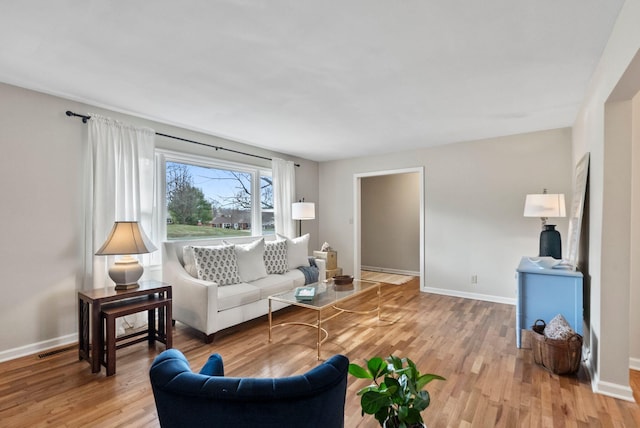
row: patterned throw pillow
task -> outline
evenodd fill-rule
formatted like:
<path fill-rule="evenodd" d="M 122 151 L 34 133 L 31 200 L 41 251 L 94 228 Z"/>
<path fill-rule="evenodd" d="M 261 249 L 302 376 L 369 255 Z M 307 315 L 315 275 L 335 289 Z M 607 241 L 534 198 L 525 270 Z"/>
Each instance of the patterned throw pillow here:
<path fill-rule="evenodd" d="M 544 329 L 544 334 L 547 338 L 561 340 L 566 340 L 572 337 L 575 333 L 565 318 L 560 314 L 558 314 L 548 323 Z"/>
<path fill-rule="evenodd" d="M 193 247 L 197 271 L 199 279 L 216 282 L 220 286 L 235 284 L 241 282 L 239 277 L 236 252 L 233 245 L 229 246 L 201 247 Z"/>
<path fill-rule="evenodd" d="M 275 241 L 265 241 L 264 258 L 265 266 L 268 274 L 281 274 L 286 273 L 288 269 L 287 250 L 287 243 L 283 240 L 279 240 Z"/>

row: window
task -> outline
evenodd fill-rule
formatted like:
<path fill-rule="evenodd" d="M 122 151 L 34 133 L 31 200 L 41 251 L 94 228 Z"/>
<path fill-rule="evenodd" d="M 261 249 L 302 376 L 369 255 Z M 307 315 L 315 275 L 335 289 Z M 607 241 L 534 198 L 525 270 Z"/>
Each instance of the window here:
<path fill-rule="evenodd" d="M 174 154 L 165 154 L 165 165 L 166 228 L 168 240 L 195 238 L 242 236 L 269 234 L 274 234 L 273 191 L 271 171 L 248 166 L 227 163 L 206 158 Z"/>

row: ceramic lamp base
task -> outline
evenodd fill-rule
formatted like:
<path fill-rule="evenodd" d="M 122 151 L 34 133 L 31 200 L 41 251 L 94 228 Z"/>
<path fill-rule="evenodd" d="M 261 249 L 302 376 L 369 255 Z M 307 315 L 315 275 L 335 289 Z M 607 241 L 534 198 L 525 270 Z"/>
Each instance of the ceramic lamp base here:
<path fill-rule="evenodd" d="M 137 288 L 139 286 L 137 282 L 143 274 L 143 268 L 136 259 L 130 256 L 124 256 L 115 262 L 109 270 L 109 276 L 114 281 L 116 290 Z"/>
<path fill-rule="evenodd" d="M 555 229 L 555 225 L 545 225 L 543 230 L 540 235 L 539 252 L 539 256 L 549 256 L 555 259 L 562 259 L 561 240 L 560 233 Z"/>

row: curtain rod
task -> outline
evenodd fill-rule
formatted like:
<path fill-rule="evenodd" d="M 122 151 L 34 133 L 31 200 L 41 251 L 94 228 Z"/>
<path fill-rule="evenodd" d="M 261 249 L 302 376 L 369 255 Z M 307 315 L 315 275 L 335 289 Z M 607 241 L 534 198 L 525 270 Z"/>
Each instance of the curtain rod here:
<path fill-rule="evenodd" d="M 216 146 L 196 141 L 174 136 L 162 133 L 155 132 L 156 135 L 178 140 L 191 143 L 213 148 L 217 151 L 217 150 L 221 150 L 252 157 L 272 161 L 272 159 L 267 157 L 262 156 L 244 152 L 226 148 L 221 146 Z M 71 111 L 66 111 L 66 115 L 70 117 L 78 117 L 82 119 L 82 122 L 86 124 L 91 117 L 87 115 L 78 114 Z M 294 163 L 295 167 L 300 167 L 300 164 Z"/>

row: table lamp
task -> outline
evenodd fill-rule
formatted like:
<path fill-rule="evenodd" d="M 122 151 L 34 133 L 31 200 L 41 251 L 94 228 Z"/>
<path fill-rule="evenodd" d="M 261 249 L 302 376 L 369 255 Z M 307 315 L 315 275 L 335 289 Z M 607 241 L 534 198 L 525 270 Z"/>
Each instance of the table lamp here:
<path fill-rule="evenodd" d="M 525 217 L 541 217 L 542 229 L 540 235 L 539 252 L 539 256 L 549 256 L 558 259 L 562 258 L 560 233 L 555 229 L 555 225 L 545 224 L 549 217 L 566 217 L 565 201 L 564 194 L 548 194 L 545 188 L 542 194 L 530 194 L 526 195 L 524 214 Z"/>
<path fill-rule="evenodd" d="M 130 289 L 139 287 L 137 282 L 143 273 L 143 267 L 139 264 L 138 260 L 131 256 L 134 254 L 143 254 L 153 252 L 156 248 L 145 234 L 143 230 L 137 221 L 116 221 L 108 237 L 103 245 L 95 254 L 98 255 L 123 255 L 109 269 L 109 276 L 115 283 L 116 290 Z"/>

